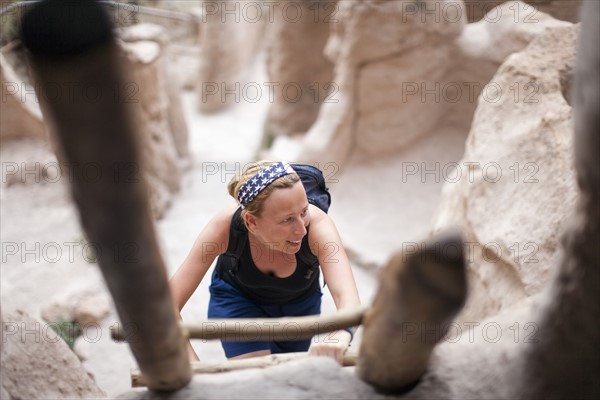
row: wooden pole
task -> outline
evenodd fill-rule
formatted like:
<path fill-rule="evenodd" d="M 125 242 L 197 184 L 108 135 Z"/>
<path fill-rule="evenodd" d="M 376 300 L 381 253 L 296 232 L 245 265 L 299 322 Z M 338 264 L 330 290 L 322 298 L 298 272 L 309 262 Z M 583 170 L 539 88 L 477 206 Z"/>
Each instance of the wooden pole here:
<path fill-rule="evenodd" d="M 208 340 L 219 339 L 229 341 L 268 341 L 275 340 L 279 341 L 308 339 L 319 334 L 336 331 L 346 328 L 360 325 L 367 309 L 364 305 L 359 307 L 346 309 L 328 315 L 297 317 L 269 318 L 255 319 L 209 319 L 197 325 L 181 324 L 184 334 L 192 339 L 201 339 Z M 136 336 L 132 333 L 130 337 L 120 326 L 111 326 L 111 335 L 114 340 L 121 341 L 127 341 L 136 340 Z"/>
<path fill-rule="evenodd" d="M 234 371 L 255 368 L 266 368 L 297 360 L 304 359 L 312 356 L 305 352 L 298 353 L 272 354 L 270 355 L 237 360 L 227 361 L 214 363 L 200 362 L 192 362 L 191 367 L 194 374 L 210 374 Z M 132 387 L 141 387 L 146 386 L 144 378 L 138 370 L 134 369 L 131 372 L 131 383 Z M 345 353 L 343 361 L 343 366 L 354 366 L 356 363 L 357 355 L 354 353 Z"/>
<path fill-rule="evenodd" d="M 167 282 L 167 277 L 156 239 L 135 142 L 136 135 L 127 102 L 136 100 L 126 88 L 136 83 L 124 81 L 119 61 L 119 50 L 112 35 L 113 28 L 102 6 L 94 1 L 53 1 L 46 0 L 35 5 L 24 17 L 22 23 L 22 40 L 30 53 L 37 93 L 46 123 L 51 123 L 64 157 L 72 192 L 89 245 L 96 250 L 97 260 L 126 331 L 136 333 L 136 340 L 129 343 L 150 390 L 170 391 L 180 389 L 191 380 L 191 371 L 187 356 L 184 339 L 179 328 Z"/>
<path fill-rule="evenodd" d="M 600 256 L 600 163 L 598 158 L 600 147 L 600 49 L 598 42 L 600 35 L 600 3 L 596 1 L 581 1 L 581 27 L 577 45 L 575 74 L 571 96 L 573 107 L 574 145 L 576 176 L 579 192 L 574 214 L 568 222 L 569 228 L 561 239 L 563 249 L 556 273 L 556 277 L 549 289 L 542 316 L 534 319 L 538 333 L 534 343 L 529 342 L 524 361 L 513 372 L 523 372 L 515 392 L 522 399 L 572 398 L 577 399 L 600 399 L 600 353 L 598 349 L 600 337 Z"/>
<path fill-rule="evenodd" d="M 446 234 L 426 241 L 425 248 L 412 254 L 398 253 L 382 272 L 379 281 L 379 288 L 370 310 L 366 313 L 363 323 L 363 334 L 356 371 L 359 377 L 384 392 L 402 392 L 412 387 L 426 371 L 433 348 L 446 335 L 446 328 L 463 305 L 466 299 L 466 281 L 465 262 L 463 258 L 463 242 L 459 234 Z"/>

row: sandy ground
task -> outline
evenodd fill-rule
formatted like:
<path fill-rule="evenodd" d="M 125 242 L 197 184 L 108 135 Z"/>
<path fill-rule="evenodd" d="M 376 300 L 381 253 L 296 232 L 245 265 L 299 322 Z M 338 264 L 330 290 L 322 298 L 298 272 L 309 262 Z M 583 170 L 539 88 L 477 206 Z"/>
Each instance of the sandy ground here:
<path fill-rule="evenodd" d="M 2 165 L 2 184 L 0 192 L 2 259 L 0 274 L 2 307 L 23 309 L 39 319 L 42 306 L 82 291 L 106 291 L 99 269 L 89 258 L 86 249 L 80 241 L 83 237 L 76 213 L 68 194 L 68 176 L 57 181 L 39 178 L 37 182 L 9 185 L 13 166 L 28 161 L 42 165 L 53 162 L 53 155 L 44 143 L 28 140 L 3 144 L 0 153 Z M 375 288 L 375 271 L 360 266 L 381 266 L 395 249 L 401 249 L 403 243 L 419 241 L 428 234 L 444 179 L 422 179 L 420 175 L 402 178 L 398 173 L 410 163 L 457 161 L 461 157 L 466 134 L 447 131 L 419 141 L 397 157 L 352 165 L 335 176 L 337 182 L 330 182 L 333 204 L 330 213 L 336 222 L 345 245 L 354 258 L 354 272 L 363 304 L 371 301 Z M 264 119 L 269 105 L 266 96 L 256 103 L 242 102 L 219 114 L 201 115 L 196 112 L 196 95 L 186 91 L 182 96 L 190 131 L 190 147 L 193 159 L 191 168 L 184 176 L 183 188 L 162 220 L 157 222 L 157 232 L 169 275 L 173 274 L 185 257 L 198 233 L 215 212 L 234 201 L 226 194 L 226 183 L 236 171 L 252 160 L 259 144 Z M 99 386 L 111 397 L 130 389 L 129 372 L 136 364 L 126 345 L 112 342 L 108 328 L 118 320 L 113 306 L 111 315 L 102 322 L 101 329 L 86 331 L 76 345 L 78 352 L 88 357 L 83 366 L 94 375 Z M 206 317 L 209 279 L 205 279 L 182 311 L 183 318 L 188 322 L 197 322 Z M 225 360 L 219 343 L 195 341 L 193 346 L 205 362 Z M 262 62 L 259 58 L 254 72 L 257 82 L 267 82 Z M 334 310 L 333 301 L 325 288 L 323 314 Z M 360 342 L 360 330 L 353 346 Z"/>

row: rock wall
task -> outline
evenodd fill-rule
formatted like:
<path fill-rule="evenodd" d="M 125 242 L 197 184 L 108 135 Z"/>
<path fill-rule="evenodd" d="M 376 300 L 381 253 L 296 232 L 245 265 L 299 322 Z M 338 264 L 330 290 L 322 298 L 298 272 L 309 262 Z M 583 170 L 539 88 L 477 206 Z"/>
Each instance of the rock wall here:
<path fill-rule="evenodd" d="M 34 137 L 44 139 L 46 134 L 41 112 L 32 88 L 26 85 L 17 75 L 2 53 L 0 53 L 0 79 L 2 87 L 2 93 L 0 119 L 0 140 L 4 140 L 8 138 Z"/>
<path fill-rule="evenodd" d="M 455 42 L 456 49 L 453 61 L 454 67 L 448 77 L 448 89 L 454 82 L 458 90 L 458 96 L 448 90 L 444 92 L 444 97 L 450 101 L 450 109 L 443 121 L 467 132 L 471 127 L 472 119 L 482 90 L 488 85 L 481 101 L 496 102 L 497 93 L 492 90 L 498 87 L 495 81 L 490 85 L 492 78 L 500 66 L 508 56 L 525 48 L 530 42 L 549 28 L 573 26 L 570 22 L 560 21 L 542 12 L 536 12 L 534 21 L 530 20 L 528 11 L 532 8 L 525 3 L 518 1 L 507 1 L 489 11 L 484 18 L 477 22 L 467 24 Z M 513 86 L 503 95 L 516 97 L 526 95 L 525 89 L 531 92 L 531 88 L 520 88 Z M 455 97 L 458 101 L 452 102 Z"/>
<path fill-rule="evenodd" d="M 278 85 L 273 92 L 274 96 L 269 110 L 265 127 L 267 135 L 272 136 L 289 135 L 306 132 L 316 119 L 321 105 L 331 91 L 335 91 L 335 84 L 332 80 L 333 76 L 333 63 L 324 56 L 324 48 L 328 38 L 331 25 L 335 23 L 336 15 L 337 1 L 307 1 L 287 0 L 274 6 L 273 21 L 268 23 L 268 32 L 267 69 L 269 80 Z"/>
<path fill-rule="evenodd" d="M 330 101 L 324 103 L 317 120 L 305 137 L 298 158 L 307 162 L 334 162 L 342 165 L 351 153 L 356 153 L 368 158 L 394 153 L 411 142 L 431 131 L 445 111 L 443 103 L 431 104 L 426 113 L 418 111 L 424 107 L 420 100 L 411 102 L 404 96 L 408 87 L 413 87 L 415 82 L 422 81 L 432 87 L 446 75 L 448 70 L 447 60 L 451 57 L 452 43 L 460 33 L 465 22 L 457 12 L 458 20 L 437 22 L 433 19 L 424 20 L 420 18 L 420 9 L 412 3 L 412 9 L 404 2 L 389 2 L 364 1 L 360 2 L 340 2 L 336 16 L 339 22 L 332 25 L 332 33 L 326 47 L 326 54 L 336 63 L 334 81 L 340 90 L 330 95 Z M 460 3 L 452 2 L 454 6 L 460 8 Z"/>
<path fill-rule="evenodd" d="M 451 125 L 466 132 L 470 127 L 478 96 L 507 56 L 522 49 L 548 27 L 571 26 L 569 22 L 559 21 L 541 12 L 536 13 L 536 24 L 527 22 L 525 10 L 532 7 L 518 1 L 503 4 L 489 13 L 490 17 L 476 23 L 466 24 L 466 11 L 460 2 L 422 1 L 420 8 L 413 2 L 388 2 L 362 1 L 339 3 L 325 52 L 335 63 L 334 80 L 337 90 L 323 103 L 317 119 L 305 136 L 294 146 L 281 146 L 282 140 L 276 141 L 271 152 L 271 158 L 299 159 L 305 162 L 324 164 L 333 162 L 343 167 L 350 158 L 359 163 L 375 158 L 392 156 L 413 143 Z M 493 13 L 500 16 L 496 19 L 490 18 Z"/>
<path fill-rule="evenodd" d="M 460 318 L 470 321 L 480 320 L 541 291 L 555 273 L 552 266 L 557 264 L 559 256 L 559 236 L 578 196 L 574 177 L 572 133 L 572 109 L 568 98 L 575 58 L 575 47 L 578 30 L 576 26 L 551 28 L 537 38 L 524 50 L 509 57 L 500 68 L 492 80 L 494 87 L 503 93 L 496 102 L 485 101 L 481 95 L 466 146 L 465 153 L 452 176 L 456 183 L 447 182 L 433 230 L 438 231 L 449 226 L 458 225 L 465 231 L 469 248 L 470 298 Z"/>
<path fill-rule="evenodd" d="M 136 124 L 140 135 L 140 144 L 147 180 L 149 184 L 151 206 L 156 217 L 160 219 L 170 204 L 173 196 L 180 188 L 183 167 L 189 162 L 188 133 L 178 92 L 178 86 L 169 77 L 165 66 L 164 49 L 168 39 L 165 31 L 158 26 L 146 24 L 124 29 L 121 33 L 125 67 L 131 78 L 121 94 L 133 105 Z"/>
<path fill-rule="evenodd" d="M 69 295 L 54 299 L 42 308 L 41 313 L 42 319 L 50 323 L 58 321 L 62 318 L 67 320 L 76 322 L 80 326 L 84 328 L 90 325 L 95 325 L 99 326 L 103 319 L 109 315 L 112 304 L 109 296 L 106 292 L 99 290 L 77 292 Z"/>
<path fill-rule="evenodd" d="M 200 83 L 197 88 L 199 109 L 201 112 L 210 113 L 219 111 L 234 103 L 239 102 L 248 78 L 247 73 L 248 67 L 261 43 L 262 36 L 264 31 L 264 18 L 267 14 L 261 2 L 229 2 L 204 0 L 201 5 L 202 13 L 200 25 L 200 67 L 198 79 Z"/>
<path fill-rule="evenodd" d="M 513 5 L 515 4 L 509 4 L 507 9 L 505 9 L 504 14 L 511 14 L 518 19 L 524 18 L 533 23 L 537 21 L 540 12 L 548 14 L 557 19 L 575 23 L 580 21 L 579 11 L 581 6 L 581 0 L 525 0 L 525 3 L 531 6 L 520 10 Z M 469 22 L 479 21 L 489 12 L 497 6 L 504 3 L 515 3 L 515 0 L 463 0 L 466 8 Z M 490 20 L 494 20 L 500 16 L 500 9 L 486 17 Z"/>
<path fill-rule="evenodd" d="M 170 66 L 171 61 L 168 56 L 172 43 L 165 28 L 155 24 L 143 23 L 119 30 L 119 37 L 126 42 L 133 42 L 145 40 L 153 41 L 160 45 L 161 54 L 159 63 L 161 64 L 157 71 L 164 76 L 164 84 L 162 88 L 165 91 L 168 98 L 169 105 L 167 109 L 170 132 L 173 138 L 177 153 L 182 163 L 187 164 L 190 156 L 188 142 L 189 133 L 180 96 L 180 87 L 181 83 L 176 75 L 175 69 Z"/>
<path fill-rule="evenodd" d="M 1 366 L 2 399 L 70 399 L 105 398 L 105 393 L 97 387 L 92 377 L 85 371 L 76 355 L 69 349 L 67 345 L 52 329 L 50 325 L 35 320 L 22 311 L 8 311 L 3 308 L 1 317 L 2 325 L 2 339 L 0 352 L 2 361 Z"/>
<path fill-rule="evenodd" d="M 179 189 L 183 170 L 190 165 L 187 124 L 179 95 L 179 88 L 174 77 L 169 72 L 165 65 L 164 53 L 169 41 L 167 32 L 159 26 L 150 24 L 141 24 L 120 29 L 120 34 L 124 65 L 131 78 L 124 87 L 116 89 L 113 94 L 115 98 L 132 106 L 136 125 L 140 134 L 140 149 L 144 162 L 144 168 L 149 185 L 151 206 L 155 217 L 161 218 L 172 201 L 172 197 Z M 4 57 L 0 55 L 3 92 L 6 87 L 6 99 L 2 99 L 1 126 L 1 139 L 31 136 L 46 139 L 45 126 L 40 109 L 37 103 L 41 95 L 42 109 L 45 102 L 52 101 L 54 94 L 37 92 L 35 97 L 32 88 L 26 88 L 25 83 L 20 81 Z M 60 164 L 64 167 L 63 159 L 54 140 L 54 136 L 50 134 L 50 145 L 56 154 Z M 130 168 L 139 168 L 139 166 L 127 166 L 119 172 L 124 180 L 133 172 Z M 58 88 L 57 95 L 68 95 L 67 90 L 77 90 L 78 85 L 73 88 Z M 93 96 L 99 94 L 87 89 L 87 97 L 93 102 Z"/>

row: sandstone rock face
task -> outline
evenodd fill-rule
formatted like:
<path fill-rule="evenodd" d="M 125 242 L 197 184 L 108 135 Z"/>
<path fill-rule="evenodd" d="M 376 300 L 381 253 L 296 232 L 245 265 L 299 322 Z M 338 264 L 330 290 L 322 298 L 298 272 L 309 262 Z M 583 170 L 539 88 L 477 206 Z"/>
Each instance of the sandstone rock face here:
<path fill-rule="evenodd" d="M 54 333 L 50 326 L 35 320 L 22 311 L 11 312 L 3 309 L 2 318 L 2 341 L 1 345 L 2 371 L 2 398 L 13 399 L 69 399 L 104 398 L 105 394 L 98 388 L 94 381 L 83 368 L 79 360 L 62 339 Z"/>
<path fill-rule="evenodd" d="M 557 19 L 575 23 L 580 21 L 580 17 L 579 12 L 581 4 L 581 0 L 524 0 L 528 4 L 527 8 L 519 10 L 514 6 L 510 9 L 510 5 L 505 9 L 504 14 L 510 13 L 520 19 L 522 16 L 529 21 L 533 23 L 537 22 L 537 18 L 541 12 L 548 14 Z M 497 6 L 504 3 L 517 3 L 513 0 L 463 0 L 466 8 L 469 22 L 478 21 Z M 502 10 L 499 9 L 487 16 L 487 19 L 493 20 L 502 15 Z"/>
<path fill-rule="evenodd" d="M 260 2 L 218 2 L 206 0 L 202 2 L 202 13 L 200 25 L 200 68 L 198 82 L 199 108 L 201 112 L 209 113 L 219 111 L 234 103 L 241 101 L 247 78 L 246 74 L 247 68 L 261 42 L 264 26 L 265 18 L 268 14 Z"/>
<path fill-rule="evenodd" d="M 168 35 L 164 28 L 151 24 L 140 24 L 119 30 L 126 66 L 132 79 L 116 93 L 123 102 L 131 104 L 135 112 L 135 122 L 141 135 L 140 142 L 142 156 L 144 160 L 153 212 L 157 219 L 161 217 L 170 204 L 172 195 L 179 190 L 182 169 L 189 165 L 188 131 L 179 95 L 178 86 L 166 67 L 163 55 L 169 41 Z M 3 88 L 6 88 L 6 101 L 2 100 L 1 127 L 1 138 L 28 136 L 45 138 L 45 129 L 39 106 L 33 100 L 33 89 L 26 87 L 24 82 L 20 81 L 2 55 L 0 59 Z M 119 178 L 127 179 L 137 166 L 124 166 L 119 172 Z M 59 165 L 64 166 L 62 158 L 51 134 L 50 142 L 57 156 Z M 36 181 L 46 179 L 45 170 L 40 169 Z M 36 96 L 43 96 L 43 101 L 52 101 L 51 94 L 40 93 Z M 23 169 L 35 171 L 35 165 L 29 166 L 23 164 Z M 32 176 L 22 173 L 18 176 Z M 7 181 L 9 185 L 17 182 Z"/>
<path fill-rule="evenodd" d="M 449 100 L 455 97 L 459 100 L 452 104 L 453 112 L 449 112 L 445 119 L 446 122 L 468 132 L 477 103 L 477 99 L 480 95 L 485 85 L 489 85 L 483 99 L 487 101 L 495 101 L 495 95 L 492 89 L 498 87 L 494 81 L 490 86 L 490 81 L 500 66 L 509 55 L 522 50 L 535 38 L 549 28 L 573 26 L 570 22 L 560 21 L 543 12 L 535 11 L 535 21 L 530 18 L 529 11 L 533 8 L 525 3 L 518 1 L 509 1 L 491 9 L 484 18 L 477 22 L 467 24 L 456 41 L 456 56 L 454 62 L 455 66 L 448 81 L 456 83 L 459 91 L 458 97 L 449 91 L 444 96 Z M 517 87 L 512 87 L 512 91 L 518 96 Z"/>
<path fill-rule="evenodd" d="M 128 42 L 123 42 L 125 67 L 129 72 L 131 79 L 123 90 L 124 101 L 131 102 L 135 111 L 135 122 L 140 135 L 139 144 L 149 190 L 150 203 L 155 217 L 161 218 L 165 211 L 170 205 L 172 195 L 179 190 L 182 176 L 178 147 L 171 121 L 171 114 L 177 110 L 177 104 L 169 111 L 173 103 L 170 99 L 167 79 L 160 44 L 155 41 L 143 40 Z M 184 121 L 183 116 L 179 107 L 179 120 Z M 131 172 L 123 170 L 123 176 Z M 179 130 L 179 135 L 183 136 L 184 132 Z M 138 166 L 129 166 L 134 169 Z"/>
<path fill-rule="evenodd" d="M 265 128 L 270 136 L 288 135 L 306 132 L 316 119 L 322 102 L 328 97 L 328 93 L 337 91 L 333 78 L 333 64 L 324 56 L 324 48 L 329 36 L 330 28 L 337 20 L 336 13 L 337 1 L 307 1 L 287 0 L 273 7 L 274 20 L 268 24 L 269 34 L 269 43 L 267 61 L 267 68 L 270 81 L 278 85 L 273 92 L 273 102 L 270 107 Z"/>
<path fill-rule="evenodd" d="M 166 90 L 169 106 L 167 107 L 168 119 L 171 134 L 181 163 L 186 164 L 189 158 L 188 133 L 188 129 L 181 102 L 179 90 L 181 85 L 180 79 L 176 74 L 175 69 L 170 67 L 170 60 L 165 59 L 171 50 L 172 43 L 165 28 L 155 24 L 145 23 L 137 24 L 119 31 L 120 37 L 125 42 L 134 42 L 147 40 L 157 42 L 161 48 L 160 65 L 158 72 L 164 74 L 164 86 L 162 89 Z"/>
<path fill-rule="evenodd" d="M 29 87 L 19 78 L 5 58 L 0 52 L 0 79 L 2 87 L 2 94 L 0 118 L 0 139 L 27 137 L 45 138 L 46 134 L 39 105 L 36 103 L 33 88 Z"/>
<path fill-rule="evenodd" d="M 461 316 L 463 320 L 479 320 L 539 292 L 545 287 L 555 272 L 552 266 L 557 264 L 559 253 L 559 234 L 563 231 L 565 220 L 569 217 L 577 196 L 572 153 L 572 110 L 568 99 L 572 70 L 574 65 L 577 27 L 553 27 L 537 38 L 524 50 L 509 57 L 492 80 L 499 94 L 495 102 L 485 101 L 482 93 L 467 142 L 465 153 L 452 176 L 457 182 L 446 184 L 434 229 L 439 230 L 452 225 L 460 225 L 467 235 L 471 292 L 467 305 Z"/>
<path fill-rule="evenodd" d="M 151 6 L 167 12 L 174 13 L 173 18 L 168 18 L 145 14 L 139 15 L 144 22 L 134 26 L 142 26 L 153 25 L 162 27 L 162 31 L 169 34 L 165 46 L 167 61 L 167 71 L 170 75 L 169 80 L 170 84 L 175 83 L 180 89 L 193 90 L 197 87 L 200 56 L 200 50 L 199 46 L 200 40 L 199 32 L 202 19 L 202 8 L 197 5 L 201 2 L 177 1 L 169 0 L 165 1 L 153 1 Z M 148 40 L 156 40 L 155 38 L 147 37 Z"/>
<path fill-rule="evenodd" d="M 173 71 L 172 73 L 180 89 L 185 90 L 196 90 L 196 87 L 199 86 L 198 77 L 198 71 L 200 68 L 200 50 L 197 45 L 191 45 L 176 43 L 171 43 L 168 48 L 168 52 L 169 66 L 168 70 Z"/>
<path fill-rule="evenodd" d="M 42 309 L 42 317 L 45 321 L 50 322 L 58 321 L 61 317 L 76 322 L 83 328 L 91 325 L 95 325 L 99 326 L 103 318 L 107 317 L 110 313 L 111 307 L 110 299 L 106 293 L 98 291 L 99 292 L 82 292 L 73 294 L 65 298 L 53 301 Z"/>
<path fill-rule="evenodd" d="M 339 22 L 332 25 L 332 32 L 326 47 L 326 54 L 336 63 L 334 81 L 340 90 L 324 103 L 317 119 L 296 151 L 288 151 L 287 158 L 301 159 L 306 162 L 332 162 L 343 165 L 351 154 L 357 161 L 395 154 L 401 149 L 449 124 L 469 130 L 478 95 L 508 55 L 523 48 L 535 37 L 549 27 L 570 25 L 538 11 L 535 25 L 525 20 L 527 4 L 516 1 L 502 5 L 497 11 L 499 18 L 466 25 L 465 9 L 457 2 L 425 2 L 419 7 L 413 2 L 365 2 L 340 2 L 336 16 Z M 515 19 L 512 9 L 521 19 Z"/>
<path fill-rule="evenodd" d="M 451 56 L 451 43 L 461 31 L 465 22 L 460 2 L 445 2 L 455 7 L 454 20 L 445 20 L 436 23 L 435 19 L 421 19 L 421 7 L 417 3 L 364 1 L 360 2 L 340 2 L 336 16 L 339 22 L 332 25 L 332 33 L 326 47 L 326 53 L 336 64 L 334 81 L 339 88 L 339 92 L 330 94 L 330 101 L 323 104 L 319 117 L 305 137 L 299 158 L 305 161 L 333 162 L 342 164 L 350 153 L 357 153 L 368 158 L 394 153 L 416 139 L 430 132 L 444 112 L 444 103 L 431 104 L 426 113 L 418 111 L 423 108 L 422 100 L 410 101 L 403 95 L 420 80 L 433 88 L 447 73 L 447 61 Z M 434 4 L 430 1 L 422 4 Z"/>

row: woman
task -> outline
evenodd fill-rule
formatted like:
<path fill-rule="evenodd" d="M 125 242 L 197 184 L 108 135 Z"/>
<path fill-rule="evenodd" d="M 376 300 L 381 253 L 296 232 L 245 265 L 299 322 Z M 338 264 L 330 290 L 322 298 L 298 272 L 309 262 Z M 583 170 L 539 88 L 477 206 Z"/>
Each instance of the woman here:
<path fill-rule="evenodd" d="M 302 181 L 288 163 L 264 161 L 250 165 L 240 176 L 234 177 L 228 185 L 229 194 L 240 204 L 225 209 L 217 214 L 200 233 L 186 259 L 170 281 L 171 291 L 177 308 L 181 310 L 201 281 L 218 253 L 226 253 L 219 255 L 210 286 L 209 318 L 259 318 L 320 314 L 321 295 L 318 263 L 338 310 L 359 305 L 359 297 L 350 265 L 334 223 L 326 213 L 308 202 Z M 342 363 L 344 353 L 352 338 L 352 330 L 341 330 L 327 336 L 325 343 L 314 342 L 311 346 L 311 340 L 280 342 L 221 342 L 228 359 L 237 359 L 276 353 L 306 351 L 314 355 L 326 355 Z M 194 360 L 199 359 L 189 344 L 190 357 Z M 234 242 L 243 245 L 241 249 L 231 250 Z"/>

